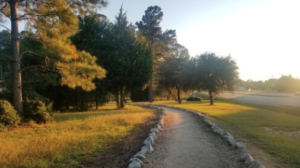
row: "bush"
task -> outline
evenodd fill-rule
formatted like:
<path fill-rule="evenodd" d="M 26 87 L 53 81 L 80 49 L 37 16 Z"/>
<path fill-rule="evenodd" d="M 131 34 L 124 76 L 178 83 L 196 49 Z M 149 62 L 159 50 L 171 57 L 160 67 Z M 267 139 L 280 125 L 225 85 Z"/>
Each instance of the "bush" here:
<path fill-rule="evenodd" d="M 49 111 L 48 112 L 49 107 L 46 107 L 45 103 L 39 100 L 32 100 L 26 99 L 24 102 L 24 108 L 25 120 L 28 121 L 33 120 L 37 123 L 39 124 L 42 123 L 47 123 L 45 122 L 50 121 L 53 119 Z"/>
<path fill-rule="evenodd" d="M 185 100 L 187 101 L 202 101 L 202 98 L 192 97 L 190 97 Z"/>
<path fill-rule="evenodd" d="M 0 127 L 9 126 L 18 126 L 16 125 L 20 123 L 20 118 L 17 113 L 13 106 L 7 101 L 5 100 L 0 100 L 0 125 L 3 125 Z"/>

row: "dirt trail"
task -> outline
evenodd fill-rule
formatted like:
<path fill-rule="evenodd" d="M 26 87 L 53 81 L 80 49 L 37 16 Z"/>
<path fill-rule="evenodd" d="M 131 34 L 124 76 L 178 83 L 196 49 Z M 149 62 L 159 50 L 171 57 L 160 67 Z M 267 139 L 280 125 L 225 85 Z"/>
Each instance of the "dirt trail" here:
<path fill-rule="evenodd" d="M 165 125 L 164 132 L 160 133 L 159 138 L 154 146 L 155 151 L 147 157 L 145 167 L 148 168 L 243 168 L 243 164 L 237 161 L 239 157 L 237 151 L 233 149 L 223 142 L 220 137 L 214 135 L 201 119 L 193 114 L 170 108 L 165 108 L 167 111 L 167 116 L 165 119 L 166 124 Z"/>

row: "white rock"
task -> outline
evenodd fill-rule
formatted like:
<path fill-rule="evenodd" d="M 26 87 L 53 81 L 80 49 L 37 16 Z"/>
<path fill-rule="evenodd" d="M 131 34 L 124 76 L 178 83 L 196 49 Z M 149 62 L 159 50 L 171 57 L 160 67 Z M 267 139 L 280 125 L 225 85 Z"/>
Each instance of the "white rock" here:
<path fill-rule="evenodd" d="M 230 133 L 226 133 L 223 137 L 226 141 L 227 142 L 232 146 L 235 147 L 236 146 L 236 142 L 232 135 Z"/>
<path fill-rule="evenodd" d="M 149 131 L 152 133 L 158 133 L 159 131 L 159 129 L 157 128 L 153 128 Z"/>
<path fill-rule="evenodd" d="M 201 117 L 204 117 L 204 115 L 200 113 L 197 114 Z"/>
<path fill-rule="evenodd" d="M 164 122 L 163 118 L 160 118 L 159 121 L 163 123 L 164 123 Z"/>
<path fill-rule="evenodd" d="M 152 137 L 154 141 L 156 141 L 158 137 L 154 134 L 156 133 L 150 133 L 147 135 Z"/>
<path fill-rule="evenodd" d="M 146 155 L 148 151 L 146 148 L 144 148 L 140 150 L 141 155 L 146 156 Z"/>
<path fill-rule="evenodd" d="M 144 163 L 140 160 L 137 158 L 131 158 L 130 161 L 131 162 L 128 167 L 129 168 L 141 168 Z"/>
<path fill-rule="evenodd" d="M 224 137 L 229 136 L 233 137 L 230 133 L 226 132 L 224 135 Z"/>
<path fill-rule="evenodd" d="M 163 127 L 164 126 L 164 122 L 160 120 L 158 123 L 159 126 Z"/>
<path fill-rule="evenodd" d="M 217 125 L 215 123 L 211 122 L 208 124 L 213 128 L 217 128 Z"/>
<path fill-rule="evenodd" d="M 143 150 L 147 150 L 147 153 L 152 153 L 154 150 L 151 144 L 147 145 L 145 145 L 140 149 Z"/>
<path fill-rule="evenodd" d="M 156 127 L 159 131 L 163 131 L 163 128 L 158 124 L 157 123 Z"/>
<path fill-rule="evenodd" d="M 145 145 L 149 145 L 147 144 L 153 145 L 154 143 L 154 139 L 150 136 L 146 137 L 148 138 L 143 142 Z"/>
<path fill-rule="evenodd" d="M 265 168 L 261 162 L 254 160 L 249 166 L 248 168 Z"/>
<path fill-rule="evenodd" d="M 143 153 L 140 151 L 133 156 L 135 158 L 141 159 L 145 159 L 145 153 Z"/>
<path fill-rule="evenodd" d="M 243 154 L 243 156 L 241 158 L 243 162 L 244 160 L 244 164 L 249 165 L 254 161 L 251 155 L 247 153 Z"/>
<path fill-rule="evenodd" d="M 236 144 L 236 148 L 237 148 L 239 152 L 246 152 L 246 148 L 244 144 L 241 142 L 237 142 Z"/>
<path fill-rule="evenodd" d="M 211 123 L 208 119 L 207 122 L 206 122 L 208 126 L 210 126 L 211 128 L 212 123 L 212 121 Z"/>
<path fill-rule="evenodd" d="M 221 135 L 219 136 L 223 135 L 223 130 L 219 128 L 214 128 L 213 131 L 215 133 L 218 135 Z"/>
<path fill-rule="evenodd" d="M 138 162 L 134 161 L 130 163 L 128 167 L 129 168 L 141 168 L 142 166 L 142 164 Z"/>

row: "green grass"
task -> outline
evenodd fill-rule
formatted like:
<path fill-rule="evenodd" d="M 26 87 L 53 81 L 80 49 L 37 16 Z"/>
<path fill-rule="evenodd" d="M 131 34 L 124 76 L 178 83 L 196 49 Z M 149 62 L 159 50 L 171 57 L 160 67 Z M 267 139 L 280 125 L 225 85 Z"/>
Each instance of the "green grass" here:
<path fill-rule="evenodd" d="M 110 105 L 107 110 L 103 109 L 97 112 L 77 113 L 61 113 L 53 115 L 56 121 L 43 125 L 24 125 L 9 131 L 0 132 L 0 168 L 9 168 L 22 167 L 26 168 L 49 167 L 77 167 L 80 165 L 88 163 L 89 164 L 100 163 L 107 164 L 110 162 L 119 161 L 118 159 L 132 148 L 133 135 L 139 136 L 140 132 L 144 127 L 144 122 L 149 123 L 151 118 L 155 116 L 154 110 L 146 109 L 127 105 L 125 110 L 117 110 L 113 108 L 116 105 Z M 98 165 L 98 166 L 111 167 L 111 165 Z"/>
<path fill-rule="evenodd" d="M 218 99 L 213 106 L 209 105 L 208 99 L 201 102 L 183 102 L 181 105 L 173 101 L 169 101 L 155 102 L 158 104 L 163 104 L 176 107 L 179 107 L 196 110 L 203 113 L 207 113 L 213 121 L 222 123 L 229 126 L 225 128 L 234 128 L 235 130 L 239 130 L 238 134 L 243 134 L 238 137 L 243 137 L 247 140 L 275 157 L 280 158 L 283 162 L 292 164 L 295 167 L 300 167 L 300 108 L 284 106 L 280 107 L 273 107 L 243 103 L 228 99 Z M 205 100 L 207 97 L 204 97 Z"/>

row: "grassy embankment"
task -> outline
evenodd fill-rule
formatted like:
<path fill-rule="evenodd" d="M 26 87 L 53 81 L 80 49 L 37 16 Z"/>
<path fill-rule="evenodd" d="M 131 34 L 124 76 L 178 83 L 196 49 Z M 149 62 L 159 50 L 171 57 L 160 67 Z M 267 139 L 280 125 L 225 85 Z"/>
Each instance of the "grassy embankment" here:
<path fill-rule="evenodd" d="M 127 105 L 125 110 L 116 110 L 114 105 L 108 105 L 97 112 L 71 113 L 59 113 L 54 115 L 55 121 L 44 125 L 33 125 L 21 126 L 13 130 L 0 132 L 0 167 L 4 168 L 25 167 L 23 168 L 44 167 L 77 167 L 80 165 L 95 167 L 99 166 L 110 167 L 115 167 L 116 165 L 125 164 L 124 160 L 129 159 L 129 155 L 136 151 L 144 135 L 145 129 L 149 130 L 154 121 L 155 115 L 154 110 L 131 106 Z"/>
<path fill-rule="evenodd" d="M 207 113 L 211 119 L 227 131 L 232 132 L 238 139 L 247 143 L 253 144 L 268 153 L 280 159 L 285 163 L 291 164 L 292 167 L 300 167 L 300 108 L 283 106 L 284 107 L 277 107 L 258 105 L 243 103 L 228 99 L 218 99 L 212 107 L 209 103 L 206 96 L 204 96 L 204 102 L 188 102 L 184 101 L 181 105 L 173 101 L 167 101 L 155 102 L 158 104 L 162 104 L 196 110 L 203 113 Z"/>

